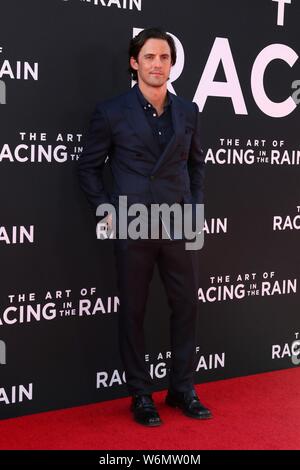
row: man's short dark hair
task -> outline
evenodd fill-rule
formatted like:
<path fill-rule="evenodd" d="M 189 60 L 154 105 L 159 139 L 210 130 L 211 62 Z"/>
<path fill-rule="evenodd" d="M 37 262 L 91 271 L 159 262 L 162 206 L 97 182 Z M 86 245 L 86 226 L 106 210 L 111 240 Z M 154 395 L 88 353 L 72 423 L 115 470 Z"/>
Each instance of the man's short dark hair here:
<path fill-rule="evenodd" d="M 176 61 L 176 48 L 175 43 L 172 37 L 160 28 L 149 28 L 143 30 L 139 33 L 130 41 L 129 50 L 129 61 L 132 56 L 138 62 L 138 56 L 140 51 L 148 39 L 161 39 L 167 41 L 169 45 L 171 53 L 171 64 L 174 65 Z M 137 72 L 138 71 L 134 70 L 130 64 L 128 70 L 131 75 L 133 80 L 137 81 L 138 79 Z"/>

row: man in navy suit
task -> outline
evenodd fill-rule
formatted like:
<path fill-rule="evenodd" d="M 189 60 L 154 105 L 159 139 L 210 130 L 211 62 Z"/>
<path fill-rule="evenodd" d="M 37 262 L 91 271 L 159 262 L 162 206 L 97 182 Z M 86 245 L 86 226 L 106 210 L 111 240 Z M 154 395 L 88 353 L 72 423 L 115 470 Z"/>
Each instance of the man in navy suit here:
<path fill-rule="evenodd" d="M 177 96 L 166 89 L 171 67 L 176 63 L 176 48 L 172 37 L 158 28 L 150 28 L 142 31 L 131 40 L 129 48 L 129 70 L 136 83 L 130 90 L 115 98 L 98 103 L 91 120 L 83 151 L 78 164 L 80 183 L 93 210 L 103 203 L 110 203 L 117 207 L 119 196 L 127 196 L 127 204 L 142 203 L 149 207 L 153 204 L 203 204 L 204 155 L 201 147 L 199 113 L 198 105 Z M 200 401 L 195 391 L 193 378 L 196 364 L 195 350 L 196 344 L 196 328 L 198 304 L 197 291 L 198 260 L 196 251 L 186 249 L 184 239 L 174 239 L 167 230 L 167 238 L 162 236 L 163 226 L 162 220 L 159 224 L 161 236 L 157 239 L 115 239 L 114 243 L 120 300 L 119 323 L 119 339 L 121 355 L 125 371 L 128 390 L 132 397 L 131 410 L 136 421 L 147 426 L 159 426 L 162 422 L 152 399 L 153 383 L 145 362 L 145 350 L 143 324 L 149 287 L 156 262 L 165 289 L 171 310 L 170 329 L 172 359 L 169 376 L 169 387 L 165 402 L 170 406 L 180 408 L 186 416 L 199 419 L 211 418 L 211 412 Z M 106 193 L 102 178 L 102 171 L 107 155 L 113 178 L 113 189 L 110 195 Z M 112 225 L 112 217 L 109 213 L 108 224 Z"/>

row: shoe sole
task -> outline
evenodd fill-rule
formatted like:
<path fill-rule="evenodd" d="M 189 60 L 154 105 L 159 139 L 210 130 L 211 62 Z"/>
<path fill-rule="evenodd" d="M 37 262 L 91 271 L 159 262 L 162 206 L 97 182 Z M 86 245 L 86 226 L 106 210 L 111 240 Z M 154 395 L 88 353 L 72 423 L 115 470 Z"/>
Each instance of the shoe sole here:
<path fill-rule="evenodd" d="M 144 423 L 134 418 L 134 421 L 137 423 L 146 427 L 157 427 L 163 424 L 163 422 L 161 421 L 157 423 L 148 423 L 150 424 Z"/>

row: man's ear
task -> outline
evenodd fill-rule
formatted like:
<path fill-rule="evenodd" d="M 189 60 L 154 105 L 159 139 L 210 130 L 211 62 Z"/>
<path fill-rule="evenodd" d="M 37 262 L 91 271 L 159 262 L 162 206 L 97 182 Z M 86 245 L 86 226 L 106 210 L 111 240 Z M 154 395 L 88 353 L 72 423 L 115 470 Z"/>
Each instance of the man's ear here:
<path fill-rule="evenodd" d="M 130 63 L 131 67 L 135 70 L 137 70 L 138 67 L 136 59 L 134 57 L 130 57 Z"/>

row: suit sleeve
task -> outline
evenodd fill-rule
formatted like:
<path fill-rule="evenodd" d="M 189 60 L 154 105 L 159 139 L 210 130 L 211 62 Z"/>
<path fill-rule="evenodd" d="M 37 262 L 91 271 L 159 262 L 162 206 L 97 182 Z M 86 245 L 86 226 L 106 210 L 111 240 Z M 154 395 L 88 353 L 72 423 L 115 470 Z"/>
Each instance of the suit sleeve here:
<path fill-rule="evenodd" d="M 95 108 L 90 121 L 88 131 L 84 137 L 83 146 L 83 151 L 78 160 L 77 168 L 80 185 L 86 196 L 89 204 L 94 213 L 100 203 L 110 202 L 109 197 L 105 190 L 102 175 L 105 162 L 112 144 L 111 132 L 108 120 L 106 115 L 99 102 Z"/>
<path fill-rule="evenodd" d="M 204 153 L 201 147 L 202 143 L 201 137 L 200 120 L 200 115 L 198 105 L 194 102 L 195 108 L 195 117 L 196 121 L 195 130 L 193 134 L 191 144 L 189 157 L 188 162 L 188 169 L 190 178 L 190 182 L 191 192 L 195 203 L 199 203 L 200 204 L 204 202 L 204 182 L 205 164 L 205 160 Z"/>

